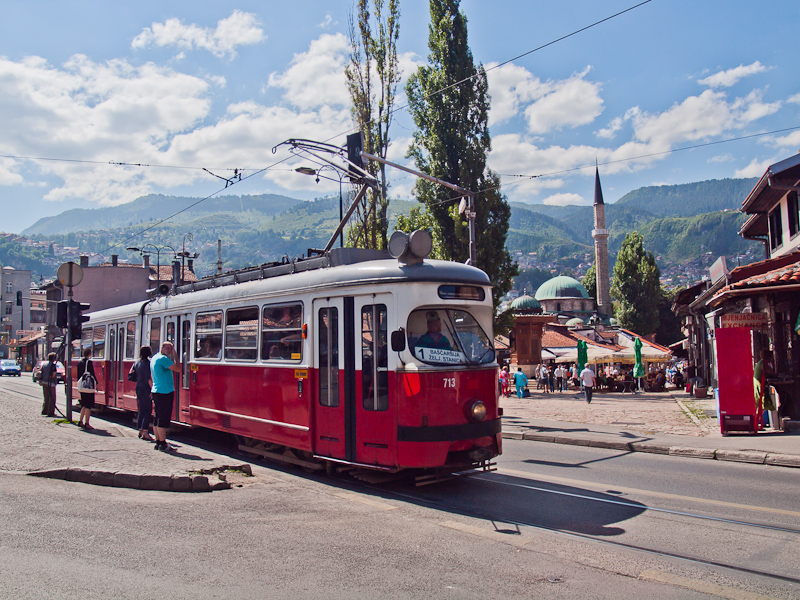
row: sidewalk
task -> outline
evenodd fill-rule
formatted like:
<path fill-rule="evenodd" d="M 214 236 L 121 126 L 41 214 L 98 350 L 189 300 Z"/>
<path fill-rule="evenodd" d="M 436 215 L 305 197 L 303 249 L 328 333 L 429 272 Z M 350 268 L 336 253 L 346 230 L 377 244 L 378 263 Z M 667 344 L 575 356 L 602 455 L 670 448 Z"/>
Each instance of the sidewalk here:
<path fill-rule="evenodd" d="M 177 448 L 175 453 L 155 452 L 153 443 L 139 439 L 135 423 L 117 415 L 110 415 L 107 419 L 95 414 L 91 419 L 92 431 L 86 431 L 77 427 L 78 411 L 73 411 L 73 424 L 59 417 L 65 410 L 63 387 L 58 389 L 56 419 L 39 415 L 43 399 L 30 394 L 39 390 L 38 386 L 20 393 L 0 389 L 0 403 L 3 407 L 4 417 L 0 422 L 0 471 L 20 473 L 108 486 L 160 491 L 205 492 L 227 488 L 251 472 L 251 466 L 237 458 L 211 451 L 177 433 L 168 437 Z"/>
<path fill-rule="evenodd" d="M 510 398 L 501 398 L 500 405 L 504 409 L 502 437 L 507 438 L 607 448 L 633 452 L 647 452 L 676 456 L 790 467 L 800 467 L 800 435 L 768 430 L 757 435 L 739 434 L 721 435 L 716 413 L 716 405 L 713 398 L 698 400 L 678 390 L 656 393 L 594 393 L 591 405 L 587 404 L 582 393 L 574 390 L 549 394 L 532 389 L 530 398 L 519 399 L 514 395 Z"/>

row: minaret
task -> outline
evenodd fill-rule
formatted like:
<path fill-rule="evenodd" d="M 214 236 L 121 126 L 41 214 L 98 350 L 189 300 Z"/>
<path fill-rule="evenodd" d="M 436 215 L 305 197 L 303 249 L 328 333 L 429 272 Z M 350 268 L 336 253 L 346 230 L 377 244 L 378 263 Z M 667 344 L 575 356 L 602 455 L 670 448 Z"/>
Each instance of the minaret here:
<path fill-rule="evenodd" d="M 595 259 L 598 312 L 602 317 L 611 317 L 613 313 L 610 292 L 608 241 L 609 233 L 605 225 L 604 203 L 599 176 L 599 170 L 596 166 L 595 194 L 594 199 L 594 228 L 591 233 L 595 243 Z"/>

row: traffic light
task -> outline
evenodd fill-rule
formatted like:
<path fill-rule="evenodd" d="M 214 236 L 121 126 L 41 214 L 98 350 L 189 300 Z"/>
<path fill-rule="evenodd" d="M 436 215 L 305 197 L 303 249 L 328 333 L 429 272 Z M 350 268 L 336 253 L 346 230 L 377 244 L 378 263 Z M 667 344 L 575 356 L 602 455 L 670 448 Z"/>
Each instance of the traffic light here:
<path fill-rule="evenodd" d="M 22 306 L 22 291 L 20 290 L 19 289 L 16 293 L 16 305 L 18 306 Z"/>
<path fill-rule="evenodd" d="M 88 311 L 90 307 L 90 303 L 81 303 L 73 300 L 69 300 L 69 320 L 70 334 L 72 339 L 80 339 L 82 331 L 82 323 L 89 321 L 90 316 L 81 314 L 84 311 Z"/>
<path fill-rule="evenodd" d="M 66 328 L 68 325 L 68 303 L 67 299 L 62 301 L 58 302 L 57 306 L 56 321 L 56 325 L 61 328 Z"/>
<path fill-rule="evenodd" d="M 347 147 L 348 161 L 358 167 L 363 168 L 363 162 L 361 154 L 363 150 L 363 135 L 361 131 L 347 136 Z M 356 180 L 360 180 L 363 176 L 361 173 L 352 168 L 352 166 L 348 165 L 348 174 L 351 181 Z"/>

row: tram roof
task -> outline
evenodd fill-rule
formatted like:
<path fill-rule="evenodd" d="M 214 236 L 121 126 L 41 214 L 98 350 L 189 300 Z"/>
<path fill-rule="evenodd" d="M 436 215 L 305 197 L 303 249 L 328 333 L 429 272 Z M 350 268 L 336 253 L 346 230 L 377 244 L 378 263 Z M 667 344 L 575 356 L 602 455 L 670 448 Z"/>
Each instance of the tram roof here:
<path fill-rule="evenodd" d="M 341 290 L 343 294 L 351 293 L 359 287 L 399 283 L 432 282 L 447 284 L 490 286 L 491 282 L 486 274 L 478 268 L 459 263 L 439 260 L 426 260 L 419 264 L 407 265 L 393 259 L 379 259 L 272 276 L 191 291 L 185 285 L 178 294 L 158 297 L 153 302 L 139 302 L 92 313 L 94 318 L 103 320 L 128 317 L 133 313 L 138 314 L 142 307 L 150 303 L 154 309 L 178 309 L 245 299 L 253 296 L 273 297 L 324 290 Z"/>

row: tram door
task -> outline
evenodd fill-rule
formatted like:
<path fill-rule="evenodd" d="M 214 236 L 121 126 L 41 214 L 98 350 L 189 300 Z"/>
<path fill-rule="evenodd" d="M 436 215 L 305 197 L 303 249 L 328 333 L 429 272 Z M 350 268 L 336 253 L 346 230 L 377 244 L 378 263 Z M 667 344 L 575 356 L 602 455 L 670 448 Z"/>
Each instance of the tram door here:
<path fill-rule="evenodd" d="M 186 336 L 190 336 L 190 319 L 186 316 L 165 316 L 164 323 L 164 341 L 172 342 L 182 370 L 175 378 L 175 389 L 172 419 L 176 421 L 185 421 L 188 416 L 189 404 L 189 393 L 188 389 L 191 345 Z"/>
<path fill-rule="evenodd" d="M 106 391 L 107 405 L 111 407 L 124 408 L 123 391 L 124 366 L 125 344 L 125 327 L 122 323 L 109 325 L 108 362 L 110 371 L 108 374 L 108 387 Z"/>
<path fill-rule="evenodd" d="M 315 401 L 315 448 L 317 454 L 370 464 L 393 464 L 394 442 L 396 435 L 396 414 L 390 407 L 388 395 L 387 308 L 390 295 L 364 296 L 314 300 L 314 356 L 317 369 Z"/>
<path fill-rule="evenodd" d="M 344 321 L 345 305 L 343 297 L 314 300 L 312 305 L 314 362 L 316 374 L 312 384 L 315 388 L 312 393 L 316 438 L 314 442 L 314 450 L 319 455 L 342 459 L 352 460 L 348 441 L 349 433 L 345 427 L 345 416 L 348 406 L 345 400 L 345 376 Z"/>
<path fill-rule="evenodd" d="M 389 355 L 388 322 L 391 295 L 386 294 L 355 297 L 354 301 L 355 325 L 352 335 L 355 339 L 355 416 L 356 462 L 368 464 L 393 465 L 396 461 L 397 414 L 394 399 L 389 397 L 389 378 L 388 359 Z"/>

